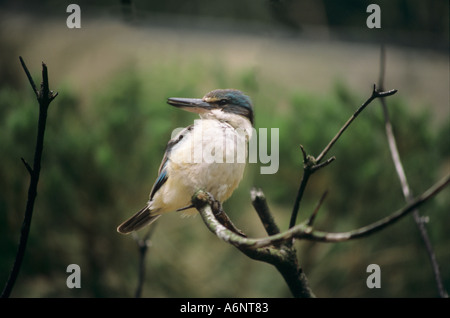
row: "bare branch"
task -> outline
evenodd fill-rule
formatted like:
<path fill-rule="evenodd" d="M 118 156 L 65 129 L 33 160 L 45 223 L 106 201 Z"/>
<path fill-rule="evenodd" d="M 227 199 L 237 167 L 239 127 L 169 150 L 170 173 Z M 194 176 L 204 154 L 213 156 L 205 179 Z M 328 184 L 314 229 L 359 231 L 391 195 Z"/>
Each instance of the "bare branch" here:
<path fill-rule="evenodd" d="M 331 157 L 324 162 L 317 164 L 316 165 L 312 167 L 312 172 L 314 172 L 322 168 L 323 168 L 328 165 L 336 159 L 336 157 L 332 156 L 334 157 Z"/>
<path fill-rule="evenodd" d="M 291 216 L 289 227 L 291 228 L 295 226 L 300 205 L 307 184 L 311 175 L 318 170 L 326 166 L 336 159 L 332 157 L 322 163 L 321 162 L 325 156 L 340 137 L 353 121 L 374 99 L 390 96 L 398 91 L 394 89 L 389 91 L 378 91 L 375 84 L 371 95 L 356 111 L 348 120 L 323 150 L 317 158 L 306 154 L 303 146 L 300 146 L 303 154 L 304 162 L 303 174 L 294 204 Z"/>
<path fill-rule="evenodd" d="M 309 287 L 306 276 L 300 268 L 297 261 L 295 249 L 293 247 L 292 242 L 293 238 L 324 242 L 342 242 L 367 236 L 380 230 L 394 223 L 407 214 L 434 196 L 450 183 L 450 176 L 447 177 L 436 184 L 410 204 L 398 211 L 387 217 L 362 228 L 347 232 L 339 233 L 333 233 L 313 230 L 311 226 L 312 222 L 312 217 L 307 221 L 293 227 L 284 232 L 274 234 L 264 238 L 248 238 L 234 232 L 223 225 L 216 219 L 214 210 L 222 210 L 220 202 L 216 201 L 210 194 L 201 190 L 196 193 L 192 198 L 192 203 L 199 212 L 205 224 L 212 233 L 222 240 L 233 245 L 250 258 L 273 264 L 282 275 L 289 287 L 295 297 L 316 297 Z M 325 196 L 325 194 L 320 201 L 322 202 Z"/>
<path fill-rule="evenodd" d="M 280 231 L 273 218 L 268 207 L 264 193 L 261 189 L 252 188 L 250 194 L 251 192 L 251 197 L 252 203 L 259 217 L 265 228 L 268 235 L 278 234 Z"/>
<path fill-rule="evenodd" d="M 306 156 L 305 152 L 303 147 L 301 146 L 302 151 L 304 158 L 304 172 L 301 180 L 299 189 L 295 200 L 293 209 L 290 221 L 289 228 L 295 226 L 298 213 L 300 206 L 301 200 L 303 196 L 307 184 L 311 175 L 318 170 L 326 166 L 332 162 L 336 159 L 334 156 L 322 163 L 318 164 L 314 157 L 310 156 Z"/>
<path fill-rule="evenodd" d="M 24 61 L 20 55 L 19 58 L 19 59 L 24 70 L 26 74 L 30 84 L 31 85 L 34 92 L 37 98 L 38 97 L 39 99 L 39 91 L 38 91 L 33 79 Z"/>
<path fill-rule="evenodd" d="M 317 215 L 318 211 L 319 210 L 327 195 L 328 191 L 325 191 L 318 203 L 314 211 L 308 220 L 306 224 L 310 227 L 312 226 Z"/>
<path fill-rule="evenodd" d="M 47 68 L 44 63 L 42 72 L 43 78 L 40 91 L 38 91 L 22 57 L 19 57 L 21 64 L 36 95 L 39 103 L 39 114 L 36 144 L 33 165 L 33 169 L 22 157 L 22 162 L 23 162 L 30 175 L 30 181 L 24 219 L 22 225 L 20 238 L 15 260 L 9 277 L 1 296 L 3 298 L 9 297 L 18 276 L 25 252 L 29 234 L 34 206 L 34 204 L 37 194 L 37 187 L 39 179 L 41 166 L 41 161 L 43 150 L 44 135 L 45 131 L 47 115 L 47 111 L 50 103 L 57 95 L 49 91 Z"/>
<path fill-rule="evenodd" d="M 217 213 L 213 210 L 219 209 L 220 202 L 217 202 L 210 194 L 203 191 L 199 191 L 192 197 L 192 202 L 200 213 L 204 222 L 210 231 L 223 240 L 235 246 L 243 253 L 252 259 L 265 262 L 271 264 L 276 267 L 285 280 L 294 297 L 306 298 L 315 297 L 309 286 L 306 276 L 300 268 L 297 261 L 296 252 L 291 243 L 285 240 L 281 237 L 279 245 L 274 239 L 272 242 L 277 247 L 269 246 L 271 244 L 267 242 L 259 242 L 259 240 L 247 238 L 237 234 L 224 226 L 214 217 Z M 263 246 L 259 249 L 258 245 Z"/>
<path fill-rule="evenodd" d="M 404 197 L 407 203 L 411 202 L 413 198 L 407 179 L 400 157 L 395 137 L 394 135 L 385 98 L 380 98 L 384 116 L 386 134 L 390 151 L 397 175 L 399 179 Z M 443 298 L 449 297 L 444 288 L 439 267 L 427 230 L 417 209 L 413 211 L 413 217 L 426 248 L 432 267 L 438 289 L 439 295 Z M 386 60 L 385 48 L 382 44 L 380 52 L 380 65 L 379 86 L 381 90 L 383 90 Z"/>
<path fill-rule="evenodd" d="M 374 99 L 384 97 L 391 96 L 398 91 L 394 89 L 389 91 L 378 91 L 374 83 L 372 94 L 357 110 L 349 119 L 330 142 L 324 149 L 320 155 L 316 159 L 317 163 L 320 163 L 324 157 L 343 133 L 349 126 L 353 121 Z"/>
<path fill-rule="evenodd" d="M 386 227 L 394 223 L 426 202 L 437 194 L 447 186 L 450 182 L 450 175 L 438 182 L 416 199 L 412 200 L 411 202 L 401 209 L 382 219 L 367 226 L 354 230 L 348 232 L 334 233 L 310 230 L 300 234 L 297 238 L 323 242 L 340 242 L 365 237 Z"/>
<path fill-rule="evenodd" d="M 301 144 L 300 146 L 303 156 L 303 174 L 294 204 L 293 209 L 291 216 L 289 227 L 290 228 L 294 227 L 296 223 L 298 213 L 303 195 L 310 177 L 313 172 L 312 168 L 316 163 L 315 158 L 306 154 L 304 147 Z"/>
<path fill-rule="evenodd" d="M 33 171 L 31 167 L 26 160 L 22 157 L 21 159 L 30 175 L 30 177 L 33 173 Z"/>
<path fill-rule="evenodd" d="M 324 242 L 342 242 L 367 236 L 384 228 L 394 223 L 434 196 L 447 186 L 450 182 L 450 175 L 445 178 L 434 185 L 428 190 L 403 208 L 382 219 L 367 226 L 347 232 L 335 233 L 312 230 L 312 227 L 308 226 L 308 222 L 301 223 L 291 228 L 286 231 L 263 238 L 246 238 L 238 235 L 229 230 L 216 220 L 210 204 L 213 196 L 203 191 L 198 191 L 193 197 L 192 202 L 199 212 L 208 228 L 221 239 L 239 248 L 261 248 L 287 241 L 293 238 Z"/>

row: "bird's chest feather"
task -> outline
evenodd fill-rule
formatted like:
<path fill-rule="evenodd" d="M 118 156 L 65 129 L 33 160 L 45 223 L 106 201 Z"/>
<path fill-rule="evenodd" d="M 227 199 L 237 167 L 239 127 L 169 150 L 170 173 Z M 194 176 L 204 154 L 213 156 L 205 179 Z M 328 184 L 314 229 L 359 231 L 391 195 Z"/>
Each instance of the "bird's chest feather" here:
<path fill-rule="evenodd" d="M 243 175 L 247 153 L 247 143 L 248 137 L 245 132 L 238 130 L 226 123 L 213 120 L 198 120 L 190 132 L 172 151 L 170 157 L 170 175 L 183 185 L 194 190 L 203 189 L 212 193 L 217 199 L 222 200 L 228 198 L 237 186 Z"/>

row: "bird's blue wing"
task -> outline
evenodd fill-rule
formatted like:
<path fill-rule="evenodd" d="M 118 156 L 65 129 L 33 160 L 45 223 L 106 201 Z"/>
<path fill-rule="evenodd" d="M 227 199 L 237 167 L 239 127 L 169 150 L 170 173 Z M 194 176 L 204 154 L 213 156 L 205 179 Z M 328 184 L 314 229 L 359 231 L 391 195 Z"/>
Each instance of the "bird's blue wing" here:
<path fill-rule="evenodd" d="M 150 196 L 150 200 L 152 200 L 154 195 L 162 186 L 167 180 L 168 178 L 167 170 L 163 170 L 159 175 L 152 189 Z"/>
<path fill-rule="evenodd" d="M 151 201 L 156 192 L 159 190 L 168 179 L 169 177 L 167 169 L 167 165 L 169 160 L 169 156 L 173 148 L 193 129 L 193 124 L 184 129 L 176 136 L 168 142 L 164 156 L 159 169 L 159 174 L 157 179 L 154 184 L 150 194 L 150 201 Z"/>

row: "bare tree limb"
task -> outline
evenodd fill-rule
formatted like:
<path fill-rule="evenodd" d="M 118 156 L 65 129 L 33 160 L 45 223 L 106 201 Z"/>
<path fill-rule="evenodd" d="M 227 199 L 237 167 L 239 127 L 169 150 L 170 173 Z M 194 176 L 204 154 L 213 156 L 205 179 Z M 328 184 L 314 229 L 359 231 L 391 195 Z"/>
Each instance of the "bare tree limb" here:
<path fill-rule="evenodd" d="M 250 191 L 252 203 L 268 235 L 272 235 L 280 233 L 280 230 L 275 222 L 267 204 L 265 196 L 262 190 L 254 188 Z"/>
<path fill-rule="evenodd" d="M 371 224 L 352 231 L 332 233 L 314 230 L 311 226 L 308 226 L 308 221 L 301 223 L 286 231 L 263 238 L 248 238 L 240 236 L 224 227 L 214 216 L 210 203 L 213 199 L 211 195 L 201 190 L 196 193 L 192 199 L 194 205 L 200 213 L 204 222 L 211 231 L 222 240 L 239 248 L 248 248 L 259 249 L 295 238 L 329 243 L 346 241 L 367 236 L 384 228 L 394 223 L 433 197 L 446 187 L 450 182 L 450 175 L 438 182 L 413 201 L 401 209 L 382 219 Z"/>
<path fill-rule="evenodd" d="M 376 89 L 376 85 L 374 83 L 372 94 L 356 111 L 348 120 L 323 150 L 317 158 L 306 154 L 306 153 L 302 145 L 301 148 L 304 160 L 303 173 L 298 192 L 294 204 L 289 226 L 291 228 L 295 226 L 300 205 L 305 189 L 310 177 L 313 173 L 327 165 L 333 161 L 336 157 L 332 157 L 323 163 L 321 161 L 344 132 L 357 117 L 374 99 L 394 95 L 398 90 L 381 91 Z"/>
<path fill-rule="evenodd" d="M 274 248 L 268 248 L 265 250 L 257 252 L 252 249 L 241 249 L 242 252 L 253 259 L 269 263 L 276 267 L 286 282 L 293 296 L 299 298 L 311 298 L 315 296 L 310 287 L 306 276 L 297 261 L 297 254 L 293 244 L 293 240 L 290 240 L 278 245 Z M 251 191 L 251 195 L 252 203 L 259 217 L 265 228 L 268 235 L 272 235 L 280 233 L 279 229 L 273 218 L 269 208 L 267 204 L 265 196 L 262 190 L 253 188 Z"/>
<path fill-rule="evenodd" d="M 385 123 L 386 134 L 391 155 L 401 186 L 404 197 L 406 202 L 409 203 L 413 200 L 413 196 L 411 192 L 403 166 L 400 157 L 395 137 L 394 135 L 385 98 L 379 98 L 382 106 Z M 437 286 L 440 297 L 447 299 L 448 295 L 445 289 L 442 280 L 438 263 L 426 228 L 422 218 L 416 208 L 413 212 L 413 217 L 423 240 L 431 263 Z M 384 44 L 383 46 L 382 44 L 380 52 L 380 70 L 379 81 L 378 85 L 382 91 L 384 84 L 386 58 Z"/>
<path fill-rule="evenodd" d="M 357 110 L 349 119 L 324 149 L 320 155 L 316 159 L 317 163 L 320 163 L 324 157 L 343 133 L 349 126 L 357 117 L 374 99 L 384 97 L 391 96 L 397 92 L 396 88 L 388 91 L 380 91 L 376 89 L 376 85 L 374 83 L 372 94 Z"/>
<path fill-rule="evenodd" d="M 33 164 L 32 168 L 22 157 L 22 161 L 30 175 L 30 181 L 24 219 L 23 221 L 19 243 L 14 264 L 7 282 L 1 296 L 3 298 L 8 298 L 15 284 L 24 256 L 28 239 L 35 200 L 37 195 L 37 187 L 39 179 L 41 167 L 41 161 L 43 150 L 43 146 L 48 107 L 51 102 L 58 94 L 51 91 L 49 89 L 47 66 L 42 62 L 42 79 L 40 90 L 38 91 L 25 63 L 21 57 L 19 57 L 21 64 L 36 95 L 39 103 L 39 114 L 36 145 Z"/>
<path fill-rule="evenodd" d="M 312 216 L 305 222 L 299 224 L 280 233 L 271 217 L 268 222 L 264 215 L 261 219 L 263 223 L 272 223 L 269 230 L 265 225 L 267 233 L 274 233 L 264 238 L 248 238 L 229 229 L 217 220 L 215 210 L 219 210 L 224 214 L 221 204 L 213 198 L 211 194 L 201 190 L 192 196 L 192 203 L 199 212 L 205 224 L 211 232 L 224 241 L 233 245 L 250 258 L 274 265 L 286 281 L 294 297 L 315 297 L 303 272 L 298 263 L 295 250 L 292 243 L 292 239 L 300 239 L 323 242 L 341 242 L 364 237 L 374 233 L 394 223 L 436 195 L 450 183 L 450 175 L 434 185 L 428 190 L 403 208 L 382 219 L 367 226 L 347 232 L 335 233 L 312 230 Z M 262 202 L 262 209 L 259 202 L 256 209 L 259 215 L 263 215 L 268 212 L 266 204 Z M 252 197 L 259 197 L 263 196 L 262 192 L 253 191 Z M 315 215 L 326 194 L 324 194 L 313 214 Z"/>
<path fill-rule="evenodd" d="M 203 191 L 199 191 L 192 197 L 192 203 L 200 213 L 208 229 L 221 239 L 235 246 L 243 253 L 252 259 L 265 262 L 271 264 L 276 267 L 285 280 L 293 296 L 300 298 L 310 298 L 315 296 L 309 287 L 308 280 L 298 264 L 295 250 L 290 242 L 288 242 L 281 237 L 279 241 L 283 244 L 277 245 L 275 239 L 273 242 L 277 247 L 270 246 L 270 243 L 259 245 L 263 247 L 258 247 L 258 240 L 246 238 L 225 227 L 217 220 L 215 215 L 218 213 L 213 210 L 221 209 L 220 202 L 216 201 L 209 193 Z M 273 219 L 268 222 L 273 222 L 271 231 L 277 231 L 273 227 L 274 224 Z M 263 197 L 262 190 L 256 196 Z M 258 215 L 263 210 L 258 208 Z"/>
<path fill-rule="evenodd" d="M 401 209 L 382 219 L 371 224 L 358 229 L 347 232 L 335 233 L 325 232 L 313 230 L 307 230 L 296 235 L 299 239 L 303 239 L 324 242 L 340 242 L 365 237 L 386 227 L 396 222 L 429 200 L 445 188 L 450 182 L 450 175 L 438 182 L 417 198 L 413 200 Z"/>

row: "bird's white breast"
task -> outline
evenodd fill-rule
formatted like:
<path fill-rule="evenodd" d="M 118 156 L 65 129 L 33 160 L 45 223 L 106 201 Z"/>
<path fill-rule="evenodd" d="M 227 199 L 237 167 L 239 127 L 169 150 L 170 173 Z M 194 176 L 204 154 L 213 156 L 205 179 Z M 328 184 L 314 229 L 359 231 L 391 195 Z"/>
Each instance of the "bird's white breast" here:
<path fill-rule="evenodd" d="M 182 208 L 190 204 L 192 195 L 200 189 L 210 192 L 216 199 L 222 202 L 229 198 L 234 190 L 238 185 L 243 176 L 247 155 L 247 143 L 251 136 L 251 125 L 248 121 L 237 129 L 229 123 L 213 119 L 195 120 L 194 127 L 171 150 L 167 164 L 168 180 L 153 198 L 153 206 L 158 207 L 164 207 L 165 212 Z"/>

